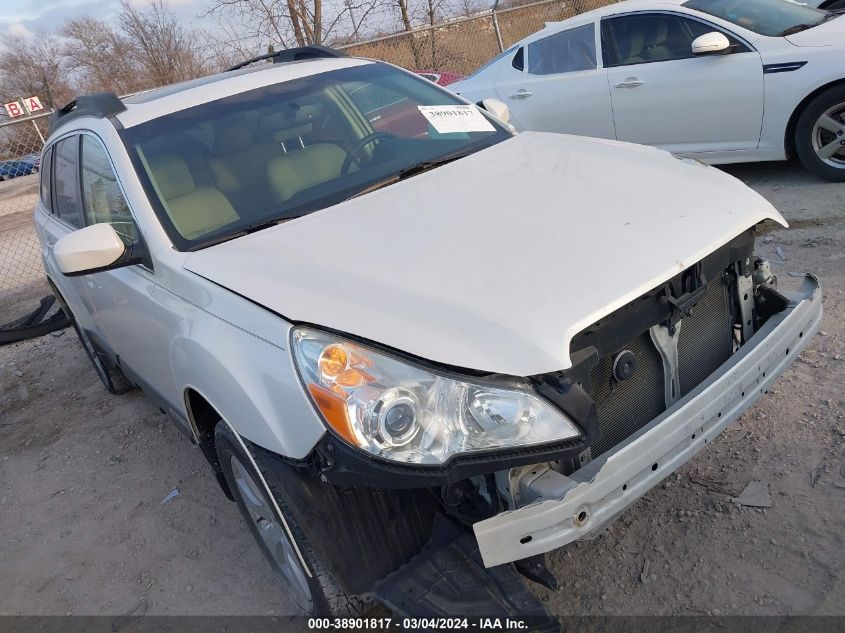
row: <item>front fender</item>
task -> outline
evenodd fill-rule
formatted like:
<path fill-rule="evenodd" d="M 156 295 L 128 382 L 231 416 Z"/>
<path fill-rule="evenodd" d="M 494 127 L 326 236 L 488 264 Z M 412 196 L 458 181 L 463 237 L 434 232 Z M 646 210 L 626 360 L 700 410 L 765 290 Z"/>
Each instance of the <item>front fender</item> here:
<path fill-rule="evenodd" d="M 302 389 L 287 347 L 288 336 L 291 324 L 253 304 L 232 295 L 242 305 L 236 306 L 239 312 L 253 312 L 240 322 L 263 322 L 265 327 L 274 333 L 271 340 L 241 328 L 205 309 L 186 302 L 183 327 L 174 332 L 170 347 L 170 365 L 175 383 L 183 393 L 191 387 L 203 395 L 239 435 L 272 452 L 294 459 L 305 458 L 325 432 L 325 428 Z"/>

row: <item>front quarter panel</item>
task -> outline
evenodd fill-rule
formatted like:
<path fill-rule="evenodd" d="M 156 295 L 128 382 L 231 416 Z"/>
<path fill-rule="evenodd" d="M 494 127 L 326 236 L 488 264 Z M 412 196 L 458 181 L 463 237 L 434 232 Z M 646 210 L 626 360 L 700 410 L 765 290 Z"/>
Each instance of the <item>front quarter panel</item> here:
<path fill-rule="evenodd" d="M 820 88 L 835 82 L 845 80 L 845 66 L 840 62 L 845 56 L 845 45 L 833 47 L 800 47 L 790 44 L 783 38 L 762 38 L 758 44 L 765 68 L 769 67 L 769 72 L 764 73 L 766 102 L 760 146 L 759 150 L 776 150 L 785 151 L 784 142 L 787 128 L 793 114 L 805 98 Z M 784 72 L 771 72 L 780 64 L 794 63 L 806 62 L 800 69 Z"/>
<path fill-rule="evenodd" d="M 288 346 L 291 324 L 270 312 L 191 273 L 196 285 L 188 298 L 183 298 L 159 286 L 153 293 L 153 303 L 163 306 L 174 320 L 163 329 L 170 333 L 170 364 L 174 386 L 180 391 L 183 400 L 188 389 L 195 389 L 217 410 L 238 433 L 252 442 L 283 456 L 296 459 L 304 458 L 324 434 L 325 429 L 300 384 Z"/>

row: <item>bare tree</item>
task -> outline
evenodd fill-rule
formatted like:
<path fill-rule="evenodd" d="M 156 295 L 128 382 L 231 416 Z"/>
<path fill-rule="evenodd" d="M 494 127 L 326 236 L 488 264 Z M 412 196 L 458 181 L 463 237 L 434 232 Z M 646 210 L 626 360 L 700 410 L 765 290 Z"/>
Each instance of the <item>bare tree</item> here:
<path fill-rule="evenodd" d="M 194 41 L 199 33 L 183 28 L 163 0 L 149 0 L 144 8 L 137 8 L 125 0 L 121 0 L 121 9 L 118 15 L 118 23 L 134 54 L 144 72 L 144 78 L 150 85 L 158 86 L 197 77 L 207 73 L 207 66 Z"/>
<path fill-rule="evenodd" d="M 416 38 L 416 36 L 413 32 L 414 28 L 410 15 L 408 0 L 395 0 L 396 8 L 398 11 L 403 30 L 408 32 L 408 37 L 415 65 L 417 69 L 422 69 L 424 64 L 423 57 L 420 45 Z"/>
<path fill-rule="evenodd" d="M 0 86 L 3 96 L 11 100 L 29 96 L 39 96 L 48 107 L 60 107 L 73 98 L 74 91 L 68 79 L 60 41 L 52 35 L 47 35 L 36 38 L 27 38 L 19 36 L 3 36 L 2 42 L 5 49 L 0 57 Z"/>
<path fill-rule="evenodd" d="M 240 25 L 240 31 L 281 48 L 319 44 L 329 41 L 344 22 L 344 17 L 349 15 L 353 23 L 353 31 L 360 31 L 365 20 L 379 0 L 354 0 L 350 3 L 342 1 L 330 4 L 328 14 L 322 0 L 209 0 L 206 15 L 216 15 L 219 22 L 236 20 Z"/>
<path fill-rule="evenodd" d="M 67 60 L 68 66 L 82 89 L 87 92 L 100 91 L 113 91 L 119 94 L 127 93 L 138 88 L 138 64 L 134 62 L 133 47 L 127 39 L 104 21 L 87 16 L 72 20 L 61 27 L 60 33 L 64 38 L 63 52 Z"/>

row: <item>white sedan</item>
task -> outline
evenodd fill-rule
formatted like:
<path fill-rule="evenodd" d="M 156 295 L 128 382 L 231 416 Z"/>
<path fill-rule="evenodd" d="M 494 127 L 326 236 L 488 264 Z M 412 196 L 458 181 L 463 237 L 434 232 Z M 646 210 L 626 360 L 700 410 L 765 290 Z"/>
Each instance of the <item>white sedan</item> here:
<path fill-rule="evenodd" d="M 714 164 L 785 159 L 795 152 L 808 169 L 832 181 L 845 181 L 845 16 L 784 0 L 628 0 L 552 24 L 521 41 L 464 80 L 449 87 L 473 103 L 494 96 L 507 102 L 517 129 L 569 133 L 648 144 Z"/>

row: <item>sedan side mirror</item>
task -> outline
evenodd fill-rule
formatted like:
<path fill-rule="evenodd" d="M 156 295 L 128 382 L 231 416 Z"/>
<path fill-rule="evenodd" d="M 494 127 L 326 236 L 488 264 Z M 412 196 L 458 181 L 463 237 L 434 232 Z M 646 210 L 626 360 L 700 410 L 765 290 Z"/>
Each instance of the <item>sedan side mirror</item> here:
<path fill-rule="evenodd" d="M 494 98 L 487 98 L 482 100 L 480 105 L 491 114 L 505 124 L 509 123 L 510 119 L 510 114 L 508 106 L 503 102 Z"/>
<path fill-rule="evenodd" d="M 126 246 L 111 225 L 102 223 L 91 225 L 68 234 L 56 241 L 53 251 L 59 270 L 67 276 L 77 276 L 130 265 L 141 262 L 141 258 L 133 254 L 134 248 Z"/>
<path fill-rule="evenodd" d="M 729 39 L 722 32 L 711 32 L 700 36 L 691 43 L 692 54 L 699 55 L 724 54 L 730 51 L 731 47 Z"/>

